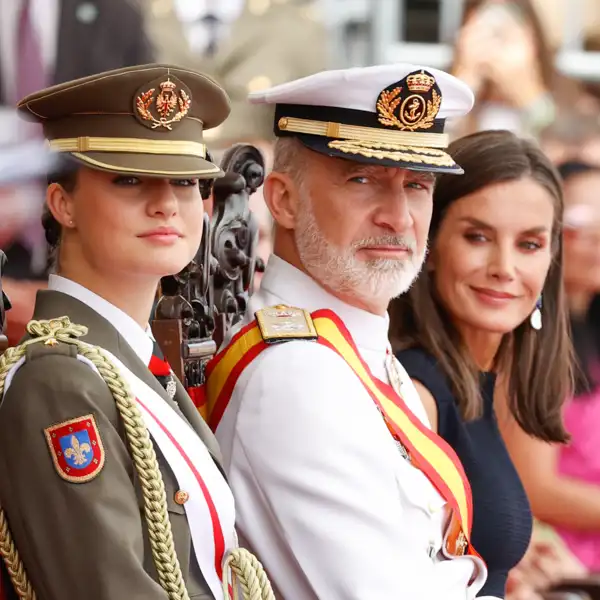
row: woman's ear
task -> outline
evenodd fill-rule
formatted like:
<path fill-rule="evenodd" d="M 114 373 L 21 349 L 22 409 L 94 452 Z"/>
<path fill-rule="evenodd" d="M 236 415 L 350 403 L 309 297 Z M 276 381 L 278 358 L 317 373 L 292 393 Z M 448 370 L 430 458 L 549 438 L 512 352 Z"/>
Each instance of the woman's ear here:
<path fill-rule="evenodd" d="M 432 248 L 430 249 L 427 255 L 424 267 L 427 272 L 432 273 L 435 269 L 436 262 L 435 253 Z"/>
<path fill-rule="evenodd" d="M 59 183 L 52 183 L 47 187 L 46 198 L 46 203 L 50 212 L 56 221 L 64 228 L 75 228 L 74 211 L 74 205 L 71 197 Z"/>
<path fill-rule="evenodd" d="M 283 228 L 289 230 L 295 228 L 296 224 L 299 195 L 297 186 L 294 181 L 288 174 L 274 171 L 270 173 L 265 182 L 263 195 L 266 203 L 276 223 Z"/>

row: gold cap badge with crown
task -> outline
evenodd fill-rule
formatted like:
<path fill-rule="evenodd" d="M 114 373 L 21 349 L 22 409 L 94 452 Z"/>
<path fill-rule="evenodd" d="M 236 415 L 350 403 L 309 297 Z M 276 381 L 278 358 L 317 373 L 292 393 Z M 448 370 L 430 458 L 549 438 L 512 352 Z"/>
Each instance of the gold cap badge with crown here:
<path fill-rule="evenodd" d="M 378 119 L 381 124 L 405 131 L 415 131 L 431 129 L 435 123 L 435 119 L 440 109 L 442 98 L 441 92 L 434 76 L 421 69 L 409 74 L 402 80 L 387 87 L 380 93 L 376 105 Z"/>
<path fill-rule="evenodd" d="M 420 92 L 427 93 L 433 86 L 436 82 L 434 77 L 422 71 L 419 73 L 413 74 L 406 77 L 406 83 L 409 90 L 413 92 Z"/>
<path fill-rule="evenodd" d="M 179 95 L 176 91 L 177 83 L 167 76 L 167 79 L 149 84 L 149 89 L 140 90 L 135 99 L 135 107 L 139 120 L 154 130 L 162 128 L 171 131 L 175 123 L 179 123 L 188 113 L 191 105 L 191 92 L 179 81 L 180 89 Z M 155 96 L 156 86 L 160 91 Z M 153 113 L 153 107 L 156 111 L 156 117 Z"/>

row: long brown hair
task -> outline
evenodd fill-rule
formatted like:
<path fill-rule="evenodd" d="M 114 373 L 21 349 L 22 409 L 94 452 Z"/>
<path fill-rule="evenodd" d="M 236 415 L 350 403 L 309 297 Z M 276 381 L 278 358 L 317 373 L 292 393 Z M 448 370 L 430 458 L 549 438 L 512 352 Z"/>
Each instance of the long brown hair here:
<path fill-rule="evenodd" d="M 525 23 L 531 27 L 532 34 L 534 39 L 537 52 L 537 58 L 543 82 L 547 89 L 552 90 L 554 86 L 556 74 L 554 63 L 554 55 L 544 29 L 544 27 L 532 0 L 505 0 L 505 2 L 515 8 Z M 479 9 L 490 0 L 466 0 L 463 15 L 463 24 Z"/>
<path fill-rule="evenodd" d="M 569 332 L 568 314 L 563 287 L 562 229 L 563 195 L 559 176 L 549 160 L 534 142 L 522 139 L 507 131 L 484 131 L 462 138 L 450 144 L 449 153 L 466 170 L 463 176 L 440 175 L 434 194 L 433 213 L 430 231 L 430 245 L 435 245 L 438 231 L 448 208 L 455 201 L 493 184 L 529 177 L 545 188 L 554 200 L 554 219 L 551 237 L 553 257 L 543 288 L 543 329 L 535 331 L 527 320 L 503 338 L 496 360 L 497 371 L 508 376 L 509 410 L 525 432 L 545 441 L 563 442 L 568 439 L 561 416 L 561 406 L 573 389 L 573 355 Z M 428 270 L 424 269 L 408 293 L 394 301 L 390 307 L 392 340 L 396 348 L 420 347 L 435 357 L 450 383 L 464 420 L 472 420 L 481 414 L 482 404 L 477 367 L 447 313 L 438 299 L 433 280 Z"/>

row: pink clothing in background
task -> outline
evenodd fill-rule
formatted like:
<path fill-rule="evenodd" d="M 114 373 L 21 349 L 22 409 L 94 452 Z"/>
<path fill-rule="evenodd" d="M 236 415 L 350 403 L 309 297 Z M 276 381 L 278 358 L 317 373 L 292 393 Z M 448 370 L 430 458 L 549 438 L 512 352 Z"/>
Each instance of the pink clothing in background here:
<path fill-rule="evenodd" d="M 600 437 L 598 433 L 600 426 L 600 388 L 593 392 L 583 395 L 569 402 L 565 409 L 565 427 L 572 437 L 570 444 L 561 449 L 558 466 L 559 472 L 566 476 L 600 486 Z M 600 531 L 590 532 L 555 527 L 557 532 L 565 542 L 571 551 L 587 568 L 596 572 L 600 571 Z"/>

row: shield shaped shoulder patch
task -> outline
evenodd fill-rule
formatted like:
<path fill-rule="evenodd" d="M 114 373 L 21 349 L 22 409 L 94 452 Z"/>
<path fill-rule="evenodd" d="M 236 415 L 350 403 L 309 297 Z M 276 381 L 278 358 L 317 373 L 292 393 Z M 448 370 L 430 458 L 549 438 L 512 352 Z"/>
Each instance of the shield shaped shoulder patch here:
<path fill-rule="evenodd" d="M 101 472 L 105 461 L 105 453 L 95 419 L 93 415 L 86 415 L 74 419 L 56 424 L 44 429 L 45 436 L 54 465 L 58 474 L 65 480 L 72 483 L 84 483 L 92 480 Z"/>

